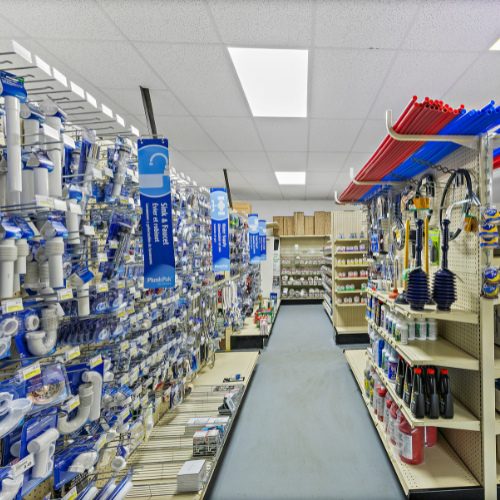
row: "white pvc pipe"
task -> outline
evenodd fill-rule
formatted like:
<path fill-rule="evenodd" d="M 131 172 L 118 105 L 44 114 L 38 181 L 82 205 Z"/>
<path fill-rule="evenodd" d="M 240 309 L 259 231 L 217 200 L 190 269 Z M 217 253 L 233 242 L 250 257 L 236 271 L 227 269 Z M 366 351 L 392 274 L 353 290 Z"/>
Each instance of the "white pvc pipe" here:
<path fill-rule="evenodd" d="M 116 496 L 114 496 L 113 500 L 123 500 L 132 488 L 133 484 L 131 480 L 129 480 L 122 488 L 118 493 Z"/>
<path fill-rule="evenodd" d="M 66 213 L 66 217 L 67 227 L 69 234 L 67 242 L 74 245 L 80 243 L 79 233 L 80 221 L 80 215 L 76 213 L 70 211 Z M 68 200 L 70 205 L 78 206 L 78 200 L 71 198 Z"/>
<path fill-rule="evenodd" d="M 25 338 L 27 342 L 28 348 L 31 354 L 35 356 L 44 356 L 52 351 L 57 341 L 57 330 L 52 329 L 54 330 L 29 332 L 25 334 Z"/>
<path fill-rule="evenodd" d="M 29 246 L 26 238 L 22 238 L 16 241 L 16 246 L 18 250 L 18 256 L 15 262 L 14 267 L 14 287 L 15 291 L 20 291 L 20 274 L 24 275 L 26 272 L 26 264 L 27 266 L 26 258 L 29 254 Z"/>
<path fill-rule="evenodd" d="M 31 204 L 35 198 L 35 194 L 34 185 L 35 185 L 33 168 L 24 168 L 22 171 L 22 181 L 21 204 Z M 40 127 L 38 119 L 24 119 L 24 127 L 25 143 L 34 143 L 39 141 L 39 129 Z"/>
<path fill-rule="evenodd" d="M 77 288 L 78 315 L 80 317 L 84 317 L 90 315 L 89 298 L 89 283 L 87 283 Z"/>
<path fill-rule="evenodd" d="M 83 500 L 92 500 L 97 493 L 98 492 L 98 488 L 96 486 L 92 486 L 85 495 L 82 499 Z"/>
<path fill-rule="evenodd" d="M 1 172 L 0 175 L 0 206 L 4 207 L 5 206 L 7 205 L 7 172 Z"/>
<path fill-rule="evenodd" d="M 47 168 L 42 167 L 38 167 L 34 169 L 34 193 L 38 195 L 45 196 L 49 197 L 49 173 Z"/>
<path fill-rule="evenodd" d="M 9 298 L 13 296 L 14 282 L 14 263 L 17 259 L 18 251 L 14 239 L 7 239 L 0 242 L 0 298 Z"/>
<path fill-rule="evenodd" d="M 82 375 L 82 380 L 87 383 L 92 383 L 93 387 L 94 395 L 92 405 L 89 416 L 89 420 L 93 421 L 97 420 L 100 416 L 101 410 L 102 386 L 102 376 L 98 372 L 94 371 L 85 371 Z"/>
<path fill-rule="evenodd" d="M 53 467 L 53 462 L 51 458 L 55 450 L 55 446 L 54 442 L 58 439 L 59 433 L 56 428 L 51 428 L 36 438 L 30 441 L 27 447 L 29 453 L 33 453 L 35 462 L 32 468 L 32 478 L 42 478 L 46 477 Z"/>
<path fill-rule="evenodd" d="M 49 282 L 51 288 L 62 288 L 64 285 L 64 277 L 62 256 L 64 253 L 64 241 L 62 237 L 56 237 L 46 241 L 45 246 L 45 253 L 48 258 L 49 268 Z"/>
<path fill-rule="evenodd" d="M 62 198 L 62 153 L 61 155 L 62 148 L 62 144 L 51 144 L 49 149 L 51 149 L 48 154 L 54 165 L 53 171 L 49 173 L 49 196 L 53 197 Z M 46 124 L 55 129 L 60 133 L 61 127 L 61 118 L 56 116 L 46 116 Z"/>
<path fill-rule="evenodd" d="M 7 154 L 8 171 L 7 176 L 8 192 L 16 192 L 20 194 L 22 190 L 22 175 L 21 146 L 20 121 L 20 102 L 18 98 L 11 96 L 5 96 L 6 127 L 8 156 Z"/>

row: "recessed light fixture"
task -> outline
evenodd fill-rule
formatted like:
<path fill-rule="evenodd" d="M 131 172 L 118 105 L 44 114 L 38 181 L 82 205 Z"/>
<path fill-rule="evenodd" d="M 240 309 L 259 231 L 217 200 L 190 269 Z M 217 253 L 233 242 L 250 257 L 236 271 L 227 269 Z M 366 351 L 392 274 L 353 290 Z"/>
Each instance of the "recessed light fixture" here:
<path fill-rule="evenodd" d="M 306 172 L 275 172 L 276 177 L 280 185 L 306 185 Z"/>
<path fill-rule="evenodd" d="M 308 66 L 308 50 L 245 48 L 228 47 L 228 49 L 252 112 L 255 117 L 307 117 L 307 88 Z"/>
<path fill-rule="evenodd" d="M 496 50 L 496 51 L 500 50 L 500 39 L 488 50 Z"/>
<path fill-rule="evenodd" d="M 71 80 L 70 84 L 72 92 L 73 92 L 82 98 L 85 99 L 85 94 L 84 90 L 73 82 Z"/>
<path fill-rule="evenodd" d="M 50 76 L 52 76 L 52 73 L 50 65 L 43 61 L 39 56 L 35 55 L 35 62 L 37 67 L 38 67 L 43 71 Z"/>
<path fill-rule="evenodd" d="M 87 100 L 90 104 L 96 108 L 97 108 L 97 102 L 95 98 L 87 92 Z"/>
<path fill-rule="evenodd" d="M 27 61 L 32 64 L 32 56 L 30 52 L 18 43 L 16 41 L 12 40 L 13 49 L 15 53 L 22 57 Z"/>
<path fill-rule="evenodd" d="M 131 131 L 134 135 L 139 136 L 140 136 L 139 130 L 136 127 L 132 126 L 131 127 Z"/>
<path fill-rule="evenodd" d="M 120 115 L 116 114 L 116 120 L 123 128 L 125 125 L 124 119 L 120 116 Z"/>
<path fill-rule="evenodd" d="M 103 113 L 112 118 L 113 117 L 113 113 L 111 109 L 105 105 L 103 103 L 101 106 Z"/>
<path fill-rule="evenodd" d="M 67 87 L 67 81 L 66 77 L 55 68 L 52 68 L 54 78 L 60 82 L 60 83 L 66 87 Z"/>

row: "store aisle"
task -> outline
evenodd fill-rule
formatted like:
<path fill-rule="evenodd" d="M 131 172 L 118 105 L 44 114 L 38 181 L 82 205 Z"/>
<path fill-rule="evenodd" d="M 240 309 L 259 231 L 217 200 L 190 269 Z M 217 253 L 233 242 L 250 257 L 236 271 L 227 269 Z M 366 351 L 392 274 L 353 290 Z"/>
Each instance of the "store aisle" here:
<path fill-rule="evenodd" d="M 261 353 L 253 379 L 247 393 L 210 495 L 210 500 L 230 500 L 245 498 L 253 500 L 334 499 L 396 499 L 405 497 L 382 444 L 368 414 L 343 353 L 344 346 L 336 346 L 333 341 L 331 324 L 321 305 L 281 306 L 268 347 Z"/>

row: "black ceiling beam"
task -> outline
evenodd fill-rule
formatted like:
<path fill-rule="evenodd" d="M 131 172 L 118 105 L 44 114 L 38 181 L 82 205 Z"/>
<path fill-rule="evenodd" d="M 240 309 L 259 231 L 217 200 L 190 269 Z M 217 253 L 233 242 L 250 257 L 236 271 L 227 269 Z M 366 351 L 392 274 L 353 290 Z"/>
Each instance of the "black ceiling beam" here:
<path fill-rule="evenodd" d="M 233 206 L 232 203 L 232 199 L 230 189 L 228 178 L 227 171 L 226 169 L 223 169 L 224 176 L 225 180 L 229 206 L 232 210 Z"/>
<path fill-rule="evenodd" d="M 149 89 L 147 88 L 140 87 L 141 94 L 145 113 L 148 130 L 150 135 L 155 139 L 158 135 L 153 111 L 152 102 Z"/>

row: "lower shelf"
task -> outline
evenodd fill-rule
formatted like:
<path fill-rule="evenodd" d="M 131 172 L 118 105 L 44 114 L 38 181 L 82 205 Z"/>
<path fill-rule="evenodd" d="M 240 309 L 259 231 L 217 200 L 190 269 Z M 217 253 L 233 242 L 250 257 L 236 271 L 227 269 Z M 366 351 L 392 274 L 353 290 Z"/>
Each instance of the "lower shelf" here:
<path fill-rule="evenodd" d="M 330 309 L 326 302 L 324 300 L 323 302 L 323 306 L 327 314 L 332 322 L 333 324 L 333 319 L 331 314 Z"/>
<path fill-rule="evenodd" d="M 404 491 L 408 498 L 418 497 L 419 498 L 425 494 L 429 499 L 447 498 L 476 499 L 483 498 L 484 492 L 477 481 L 447 442 L 442 435 L 438 433 L 438 441 L 435 447 L 425 448 L 425 461 L 417 466 L 411 466 L 403 463 L 393 456 L 390 448 L 387 444 L 383 426 L 374 413 L 364 392 L 364 371 L 367 359 L 367 354 L 364 350 L 346 350 L 345 354 L 373 422 L 377 429 L 380 438 L 387 452 Z"/>

